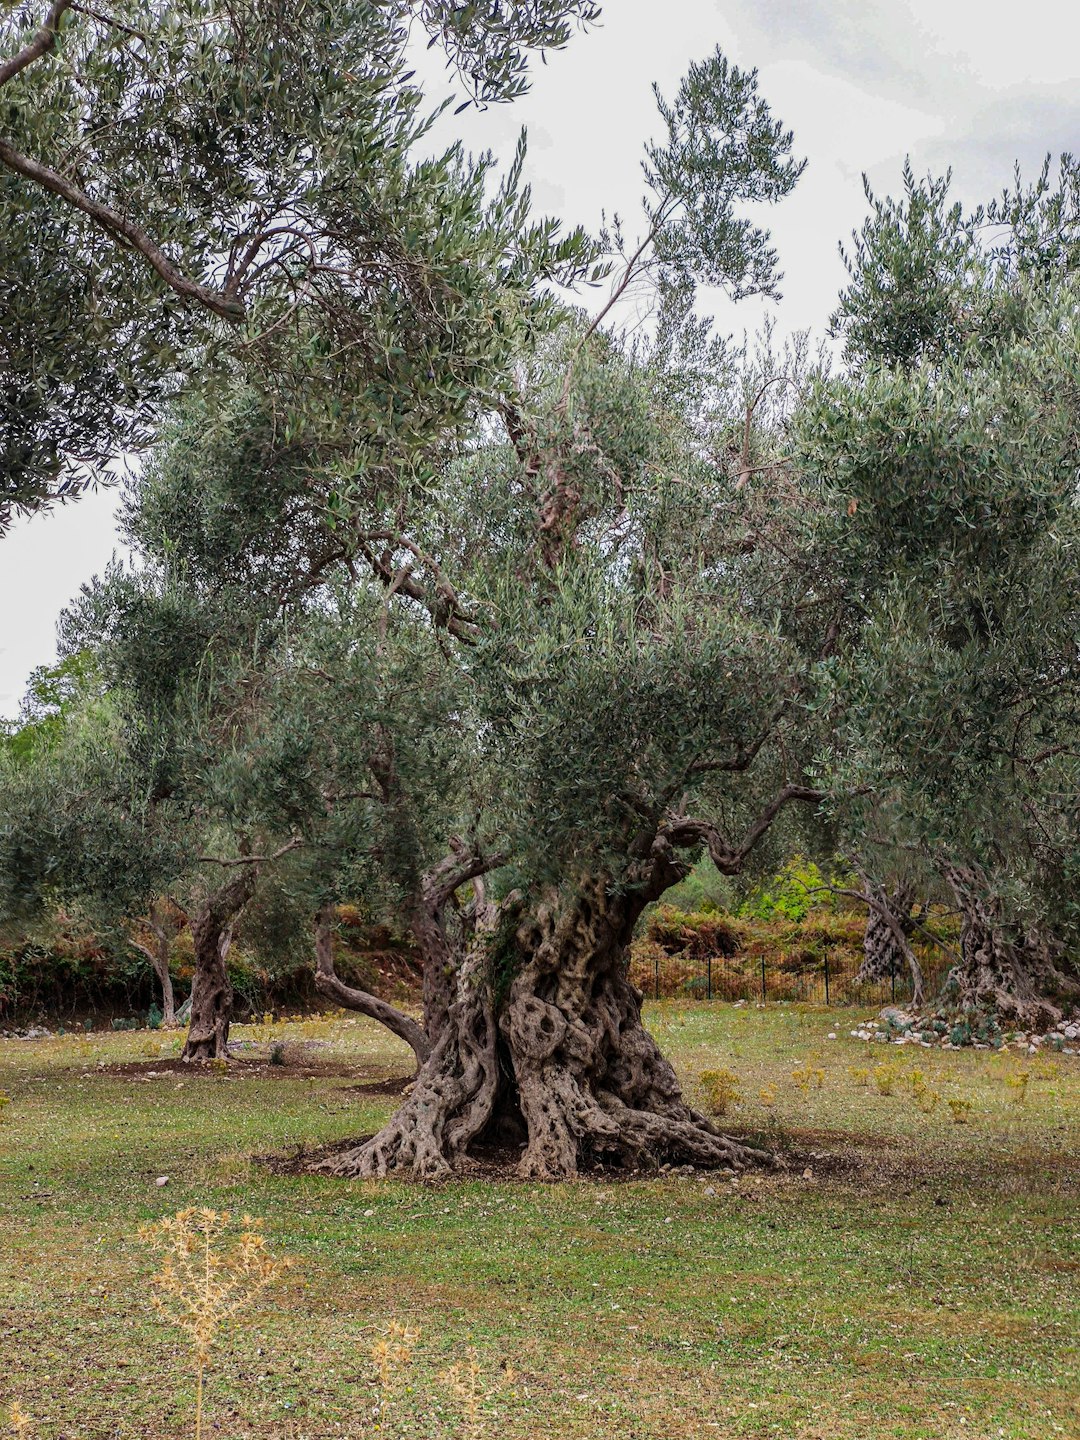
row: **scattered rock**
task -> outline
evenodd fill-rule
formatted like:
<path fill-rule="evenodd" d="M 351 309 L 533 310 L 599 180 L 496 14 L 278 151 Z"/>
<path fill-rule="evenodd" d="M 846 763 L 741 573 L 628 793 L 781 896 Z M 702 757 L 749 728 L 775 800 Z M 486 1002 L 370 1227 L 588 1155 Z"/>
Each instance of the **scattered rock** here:
<path fill-rule="evenodd" d="M 169 1182 L 170 1177 L 166 1175 L 156 1177 L 154 1184 L 160 1188 L 166 1186 Z"/>

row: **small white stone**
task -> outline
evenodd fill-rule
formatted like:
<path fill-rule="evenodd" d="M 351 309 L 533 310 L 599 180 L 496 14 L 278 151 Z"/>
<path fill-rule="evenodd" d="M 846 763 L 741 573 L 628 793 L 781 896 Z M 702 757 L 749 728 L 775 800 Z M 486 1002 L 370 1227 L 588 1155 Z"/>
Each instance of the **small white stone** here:
<path fill-rule="evenodd" d="M 375 1210 L 370 1208 L 363 1211 L 365 1218 L 369 1218 L 375 1215 Z"/>
<path fill-rule="evenodd" d="M 169 1176 L 163 1175 L 156 1178 L 155 1183 L 156 1187 L 163 1187 L 169 1183 Z"/>
<path fill-rule="evenodd" d="M 833 1040 L 837 1039 L 837 1032 L 829 1032 L 827 1037 L 829 1040 Z"/>

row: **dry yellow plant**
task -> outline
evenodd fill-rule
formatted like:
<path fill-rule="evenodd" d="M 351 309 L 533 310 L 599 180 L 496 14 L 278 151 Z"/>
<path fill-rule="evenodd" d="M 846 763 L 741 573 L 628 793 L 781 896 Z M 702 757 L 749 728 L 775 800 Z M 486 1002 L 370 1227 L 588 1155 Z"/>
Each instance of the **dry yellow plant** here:
<path fill-rule="evenodd" d="M 806 1064 L 798 1065 L 791 1073 L 791 1079 L 804 1093 L 813 1087 L 819 1089 L 823 1088 L 825 1077 L 824 1069 Z"/>
<path fill-rule="evenodd" d="M 947 1102 L 952 1116 L 953 1124 L 966 1124 L 973 1108 L 971 1101 L 962 1097 L 949 1097 Z"/>
<path fill-rule="evenodd" d="M 1032 1074 L 1025 1069 L 1006 1077 L 1006 1082 L 1013 1090 L 1016 1103 L 1021 1104 L 1026 1103 L 1027 1089 Z"/>
<path fill-rule="evenodd" d="M 762 1105 L 770 1107 L 775 1105 L 777 1097 L 776 1091 L 773 1086 L 766 1085 L 761 1087 L 759 1091 L 759 1099 Z"/>
<path fill-rule="evenodd" d="M 480 1440 L 484 1430 L 484 1421 L 481 1411 L 481 1405 L 488 1397 L 483 1388 L 477 1352 L 473 1346 L 466 1350 L 464 1359 L 449 1367 L 440 1377 L 449 1390 L 454 1394 L 461 1406 L 463 1419 L 462 1440 Z"/>
<path fill-rule="evenodd" d="M 15 1440 L 28 1440 L 32 1432 L 30 1419 L 17 1400 L 11 1404 L 9 1411 L 9 1417 L 11 1433 Z"/>
<path fill-rule="evenodd" d="M 391 1392 L 411 1361 L 413 1351 L 422 1334 L 420 1328 L 392 1320 L 383 1335 L 374 1343 L 371 1353 L 378 1372 L 380 1388 L 385 1396 Z"/>
<path fill-rule="evenodd" d="M 849 1067 L 849 1074 L 856 1084 L 862 1086 L 869 1086 L 871 1079 L 871 1073 L 868 1067 Z"/>
<path fill-rule="evenodd" d="M 10 1104 L 10 1096 L 4 1091 L 0 1090 L 0 1118 L 2 1118 L 4 1109 Z"/>
<path fill-rule="evenodd" d="M 899 1072 L 896 1066 L 888 1063 L 880 1063 L 873 1068 L 873 1079 L 879 1094 L 887 1096 L 892 1094 L 899 1077 Z"/>
<path fill-rule="evenodd" d="M 179 1326 L 191 1344 L 196 1370 L 195 1438 L 201 1440 L 205 1373 L 220 1327 L 291 1266 L 291 1260 L 271 1256 L 261 1231 L 263 1222 L 246 1215 L 236 1224 L 229 1213 L 191 1207 L 140 1229 L 139 1235 L 160 1257 L 160 1266 L 152 1280 L 154 1306 L 164 1318 Z"/>

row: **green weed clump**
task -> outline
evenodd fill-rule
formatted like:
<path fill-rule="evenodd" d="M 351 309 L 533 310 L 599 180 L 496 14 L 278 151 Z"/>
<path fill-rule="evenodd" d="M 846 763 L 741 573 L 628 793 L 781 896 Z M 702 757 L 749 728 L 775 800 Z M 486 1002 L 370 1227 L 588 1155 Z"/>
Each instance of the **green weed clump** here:
<path fill-rule="evenodd" d="M 708 1105 L 717 1116 L 724 1116 L 743 1099 L 738 1076 L 729 1069 L 703 1071 L 700 1079 L 705 1092 Z"/>
<path fill-rule="evenodd" d="M 929 1086 L 920 1070 L 916 1069 L 908 1077 L 911 1088 L 912 1097 L 921 1112 L 928 1115 L 934 1112 L 941 1098 L 940 1093 Z"/>
<path fill-rule="evenodd" d="M 872 1073 L 874 1082 L 879 1094 L 883 1096 L 892 1095 L 899 1080 L 901 1072 L 897 1066 L 884 1061 L 875 1066 Z"/>

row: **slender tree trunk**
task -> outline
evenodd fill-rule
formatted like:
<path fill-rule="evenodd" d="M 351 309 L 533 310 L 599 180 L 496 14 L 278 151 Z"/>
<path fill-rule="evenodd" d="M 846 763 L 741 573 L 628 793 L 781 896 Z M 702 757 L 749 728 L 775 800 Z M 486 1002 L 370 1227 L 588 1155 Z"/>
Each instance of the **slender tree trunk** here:
<path fill-rule="evenodd" d="M 147 924 L 154 937 L 154 945 L 146 945 L 136 939 L 131 940 L 132 945 L 146 956 L 160 985 L 162 994 L 162 1023 L 165 1028 L 173 1028 L 177 1025 L 174 993 L 169 966 L 171 949 L 170 940 L 164 917 L 156 902 L 150 909 Z"/>
<path fill-rule="evenodd" d="M 605 878 L 595 878 L 569 892 L 553 891 L 534 909 L 522 913 L 521 897 L 510 897 L 499 909 L 483 904 L 455 975 L 454 996 L 438 1039 L 409 1096 L 387 1126 L 370 1141 L 327 1162 L 325 1168 L 339 1174 L 360 1176 L 404 1172 L 426 1179 L 446 1178 L 475 1140 L 518 1132 L 524 1139 L 519 1168 L 524 1177 L 543 1180 L 573 1177 L 583 1165 L 656 1166 L 669 1161 L 738 1168 L 770 1158 L 725 1136 L 685 1103 L 673 1069 L 641 1022 L 641 994 L 627 980 L 627 944 L 644 900 L 616 893 Z"/>
<path fill-rule="evenodd" d="M 162 989 L 162 1023 L 165 1028 L 176 1028 L 176 1012 L 174 992 L 170 971 L 170 958 L 171 946 L 168 932 L 164 919 L 158 906 L 153 904 L 150 913 L 150 921 L 156 942 L 153 966 Z"/>
<path fill-rule="evenodd" d="M 347 985 L 336 975 L 333 958 L 334 906 L 322 907 L 316 917 L 315 939 L 316 957 L 316 986 L 320 993 L 344 1008 L 354 1010 L 379 1022 L 412 1048 L 418 1069 L 429 1058 L 431 1047 L 423 1028 L 410 1016 L 372 994 Z"/>
<path fill-rule="evenodd" d="M 1049 1028 L 1061 1020 L 1063 1002 L 1080 999 L 1080 981 L 1060 968 L 1061 946 L 1043 931 L 1025 928 L 1006 920 L 999 900 L 992 896 L 985 877 L 977 869 L 949 864 L 942 870 L 961 912 L 960 963 L 951 970 L 945 984 L 945 998 L 962 1009 L 987 1013 L 1019 1028 L 1037 1030 Z"/>
<path fill-rule="evenodd" d="M 189 1030 L 181 1058 L 192 1063 L 226 1058 L 233 994 L 226 966 L 235 921 L 254 892 L 257 881 L 255 865 L 239 867 L 234 877 L 207 897 L 192 918 L 191 927 L 195 956 L 195 970 L 192 988 Z"/>

